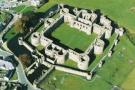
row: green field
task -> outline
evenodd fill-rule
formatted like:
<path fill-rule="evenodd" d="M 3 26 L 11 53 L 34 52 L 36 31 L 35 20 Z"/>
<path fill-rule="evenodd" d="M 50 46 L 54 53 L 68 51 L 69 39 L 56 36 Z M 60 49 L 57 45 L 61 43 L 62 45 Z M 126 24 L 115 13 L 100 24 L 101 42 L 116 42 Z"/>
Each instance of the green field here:
<path fill-rule="evenodd" d="M 135 76 L 135 68 L 129 75 L 126 79 L 125 81 L 122 85 L 122 89 L 125 90 L 135 90 L 135 78 L 134 80 Z"/>
<path fill-rule="evenodd" d="M 112 84 L 112 85 L 116 85 L 120 87 L 121 87 L 121 85 L 124 81 L 125 79 L 135 66 L 135 62 L 134 53 L 133 53 L 135 49 L 135 47 L 131 44 L 127 38 L 128 37 L 122 37 L 121 40 L 121 42 L 120 42 L 115 50 L 115 52 L 111 58 L 108 58 L 108 62 L 106 62 L 106 63 L 101 70 L 98 71 L 98 75 L 101 76 L 102 79 Z"/>
<path fill-rule="evenodd" d="M 95 34 L 87 35 L 86 33 L 82 32 L 81 32 L 78 30 L 74 28 L 70 28 L 70 26 L 65 23 L 63 24 L 56 29 L 56 30 L 52 32 L 52 36 L 59 40 L 60 40 L 61 43 L 66 45 L 73 49 L 77 48 L 83 51 L 85 51 L 91 43 L 96 37 L 96 35 Z"/>

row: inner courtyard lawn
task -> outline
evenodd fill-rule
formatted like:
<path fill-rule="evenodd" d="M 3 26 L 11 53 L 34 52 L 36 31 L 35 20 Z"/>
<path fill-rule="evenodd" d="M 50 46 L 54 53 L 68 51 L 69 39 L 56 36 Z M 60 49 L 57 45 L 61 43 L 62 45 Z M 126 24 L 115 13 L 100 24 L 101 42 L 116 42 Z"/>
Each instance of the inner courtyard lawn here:
<path fill-rule="evenodd" d="M 65 23 L 60 26 L 54 31 L 53 31 L 51 35 L 53 35 L 51 36 L 59 40 L 60 40 L 61 43 L 66 45 L 73 49 L 77 48 L 78 49 L 83 50 L 81 51 L 85 51 L 91 43 L 96 37 L 96 35 L 94 34 L 88 35 L 85 33 L 78 30 L 74 28 L 72 28 L 68 25 Z"/>

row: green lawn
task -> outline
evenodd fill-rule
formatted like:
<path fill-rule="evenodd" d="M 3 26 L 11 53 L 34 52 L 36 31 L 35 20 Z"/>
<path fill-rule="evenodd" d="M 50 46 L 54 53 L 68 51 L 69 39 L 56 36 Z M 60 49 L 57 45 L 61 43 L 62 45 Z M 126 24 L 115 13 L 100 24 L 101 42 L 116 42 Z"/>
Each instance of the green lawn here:
<path fill-rule="evenodd" d="M 41 7 L 38 9 L 37 8 L 37 12 L 44 12 L 48 10 L 50 8 L 58 2 L 53 0 L 51 1 L 49 1 L 49 2 L 45 4 Z"/>
<path fill-rule="evenodd" d="M 16 12 L 20 12 L 21 10 L 25 8 L 25 5 L 20 5 L 22 6 L 19 6 L 12 9 L 16 11 Z"/>
<path fill-rule="evenodd" d="M 98 78 L 97 78 L 92 81 L 88 81 L 85 79 L 81 77 L 65 73 L 58 71 L 53 71 L 49 77 L 50 78 L 48 78 L 40 84 L 40 88 L 41 87 L 48 90 L 110 90 L 110 85 L 105 82 L 102 80 Z M 98 87 L 96 86 L 100 86 L 100 88 Z"/>
<path fill-rule="evenodd" d="M 12 38 L 17 34 L 19 33 L 13 28 L 15 27 L 13 27 L 5 34 L 4 39 L 6 40 L 10 40 Z"/>
<path fill-rule="evenodd" d="M 85 34 L 84 32 L 80 32 L 80 31 L 74 28 L 70 28 L 70 26 L 65 23 L 63 24 L 56 29 L 56 30 L 52 32 L 52 36 L 59 40 L 60 40 L 61 43 L 66 45 L 73 49 L 77 48 L 83 51 L 85 51 L 91 43 L 93 40 L 94 42 L 94 40 L 96 36 L 95 34 L 89 35 Z"/>
<path fill-rule="evenodd" d="M 43 50 L 44 49 L 44 45 L 43 47 L 41 44 L 36 47 L 38 51 L 39 50 Z"/>
<path fill-rule="evenodd" d="M 135 78 L 134 80 L 135 76 L 135 68 L 129 75 L 126 79 L 122 85 L 122 89 L 125 90 L 135 90 Z"/>
<path fill-rule="evenodd" d="M 108 61 L 105 64 L 102 69 L 98 71 L 98 75 L 101 76 L 102 79 L 114 85 L 122 86 L 120 85 L 123 83 L 125 79 L 125 76 L 126 78 L 131 71 L 132 71 L 135 66 L 135 62 L 134 53 L 133 53 L 135 49 L 135 48 L 127 38 L 127 36 L 126 38 L 125 36 L 121 38 L 120 42 L 116 48 L 115 47 L 115 51 L 111 58 L 107 58 Z"/>
<path fill-rule="evenodd" d="M 77 68 L 77 63 L 72 60 L 68 59 L 67 59 L 64 65 L 75 68 Z"/>
<path fill-rule="evenodd" d="M 25 13 L 33 10 L 33 8 L 34 7 L 30 6 L 21 5 L 12 9 L 15 10 L 17 12 L 21 13 Z"/>

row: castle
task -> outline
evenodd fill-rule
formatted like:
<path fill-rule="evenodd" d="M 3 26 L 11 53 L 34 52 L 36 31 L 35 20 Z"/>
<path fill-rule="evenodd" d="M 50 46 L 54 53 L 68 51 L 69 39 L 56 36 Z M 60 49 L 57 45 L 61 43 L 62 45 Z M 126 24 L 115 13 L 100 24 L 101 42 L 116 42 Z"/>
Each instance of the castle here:
<path fill-rule="evenodd" d="M 112 26 L 112 21 L 106 17 L 107 16 L 101 15 L 100 18 L 96 12 L 92 10 L 88 10 L 76 8 L 71 9 L 71 8 L 66 7 L 66 5 L 62 4 L 61 3 L 55 11 L 50 11 L 49 15 L 53 15 L 53 13 L 58 13 L 59 15 L 59 17 L 54 19 L 55 18 L 48 17 L 44 19 L 44 28 L 41 33 L 37 32 L 33 32 L 31 36 L 30 37 L 31 44 L 35 47 L 39 46 L 37 45 L 42 45 L 44 48 L 44 53 L 40 53 L 39 51 L 35 50 L 33 50 L 31 46 L 27 44 L 23 38 L 23 37 L 18 38 L 19 45 L 23 45 L 24 46 L 31 52 L 32 56 L 36 58 L 39 64 L 40 63 L 43 64 L 49 68 L 53 68 L 57 70 L 63 71 L 69 73 L 78 75 L 86 77 L 87 80 L 91 80 L 93 73 L 92 71 L 88 71 L 89 65 L 90 62 L 92 57 L 90 53 L 94 53 L 96 55 L 101 55 L 104 51 L 106 42 L 102 39 L 107 39 L 107 40 L 111 37 L 113 32 L 115 32 L 117 35 L 111 48 L 108 53 L 108 56 L 111 57 L 112 53 L 112 47 L 116 46 L 118 42 L 118 37 L 123 35 L 124 31 L 124 29 L 120 27 L 115 28 L 115 27 Z M 95 39 L 89 46 L 84 53 L 80 53 L 72 49 L 66 49 L 61 46 L 58 45 L 52 42 L 55 42 L 46 36 L 48 33 L 53 31 L 53 27 L 58 25 L 62 23 L 65 23 L 69 25 L 69 27 L 76 28 L 78 31 L 86 33 L 88 35 L 92 35 L 90 34 L 94 33 L 98 36 Z M 69 67 L 65 67 L 64 64 L 65 63 L 67 59 L 73 60 L 76 64 L 77 62 L 77 68 L 75 69 Z M 97 63 L 98 67 L 102 67 L 103 62 L 102 58 L 98 64 Z M 31 72 L 31 69 L 29 68 L 28 67 L 27 72 Z M 36 64 L 37 62 L 35 63 L 38 68 L 38 64 Z M 94 52 L 91 51 L 94 50 Z"/>

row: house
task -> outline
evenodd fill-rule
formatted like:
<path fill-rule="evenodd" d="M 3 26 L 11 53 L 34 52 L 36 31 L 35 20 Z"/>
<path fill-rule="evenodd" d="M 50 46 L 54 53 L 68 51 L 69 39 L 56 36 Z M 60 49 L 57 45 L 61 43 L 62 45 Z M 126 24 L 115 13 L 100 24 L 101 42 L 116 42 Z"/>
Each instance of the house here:
<path fill-rule="evenodd" d="M 9 80 L 12 76 L 15 70 L 15 65 L 11 62 L 13 62 L 13 57 L 12 59 L 13 55 L 12 54 L 1 49 L 0 50 L 0 71 L 1 71 L 0 75 L 0 79 Z"/>

